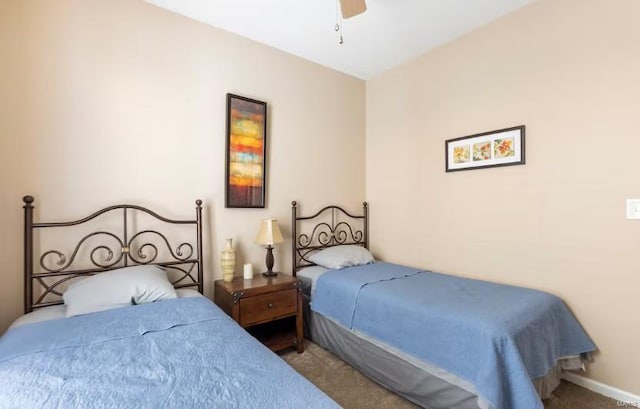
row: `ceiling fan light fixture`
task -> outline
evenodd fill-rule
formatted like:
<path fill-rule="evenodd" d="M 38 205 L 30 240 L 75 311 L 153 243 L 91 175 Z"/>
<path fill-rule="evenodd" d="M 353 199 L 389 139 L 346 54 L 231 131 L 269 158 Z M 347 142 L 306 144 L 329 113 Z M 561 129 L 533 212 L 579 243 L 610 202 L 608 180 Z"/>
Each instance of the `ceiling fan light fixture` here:
<path fill-rule="evenodd" d="M 340 0 L 341 11 L 344 19 L 348 19 L 349 18 L 360 14 L 366 11 L 367 9 L 366 5 L 365 0 Z"/>

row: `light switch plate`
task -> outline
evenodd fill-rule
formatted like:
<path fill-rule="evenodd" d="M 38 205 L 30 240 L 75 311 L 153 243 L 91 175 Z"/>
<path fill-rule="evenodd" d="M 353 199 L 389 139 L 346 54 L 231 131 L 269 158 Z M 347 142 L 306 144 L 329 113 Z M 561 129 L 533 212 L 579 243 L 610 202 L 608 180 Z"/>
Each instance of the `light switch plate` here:
<path fill-rule="evenodd" d="M 629 219 L 640 219 L 640 199 L 627 199 L 626 202 L 626 218 Z"/>

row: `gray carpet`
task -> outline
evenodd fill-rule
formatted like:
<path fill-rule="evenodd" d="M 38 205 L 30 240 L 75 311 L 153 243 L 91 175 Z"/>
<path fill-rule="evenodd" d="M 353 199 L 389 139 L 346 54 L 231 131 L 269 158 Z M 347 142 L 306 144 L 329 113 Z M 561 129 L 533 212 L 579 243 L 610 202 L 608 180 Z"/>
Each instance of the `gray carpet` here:
<path fill-rule="evenodd" d="M 373 382 L 328 351 L 305 339 L 305 350 L 304 354 L 298 354 L 293 350 L 288 350 L 281 354 L 282 358 L 301 374 L 308 379 L 346 409 L 369 409 L 376 408 L 411 409 L 419 407 Z M 567 382 L 563 381 L 553 394 L 551 398 L 545 401 L 545 409 L 610 409 L 619 408 L 615 401 Z"/>

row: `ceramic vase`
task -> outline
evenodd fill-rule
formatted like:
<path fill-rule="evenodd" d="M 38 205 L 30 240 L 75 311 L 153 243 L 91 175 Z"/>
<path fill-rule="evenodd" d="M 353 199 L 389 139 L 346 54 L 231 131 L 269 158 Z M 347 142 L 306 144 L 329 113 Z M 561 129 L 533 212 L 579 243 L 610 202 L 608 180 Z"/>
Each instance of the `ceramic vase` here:
<path fill-rule="evenodd" d="M 223 281 L 228 282 L 232 281 L 234 276 L 235 267 L 236 261 L 236 255 L 231 238 L 227 238 L 225 247 L 221 253 L 221 264 L 223 276 Z"/>

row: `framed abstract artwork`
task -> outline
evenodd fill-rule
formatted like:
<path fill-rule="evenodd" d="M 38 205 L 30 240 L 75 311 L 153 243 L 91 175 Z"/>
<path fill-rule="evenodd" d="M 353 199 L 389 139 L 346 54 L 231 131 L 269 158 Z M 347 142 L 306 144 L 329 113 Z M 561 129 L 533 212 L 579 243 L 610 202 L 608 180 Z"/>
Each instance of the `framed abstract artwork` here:
<path fill-rule="evenodd" d="M 226 111 L 226 163 L 225 181 L 226 191 L 226 208 L 265 208 L 265 183 L 267 106 L 265 102 L 260 101 L 228 93 Z"/>
<path fill-rule="evenodd" d="M 484 168 L 525 164 L 525 126 L 524 125 L 451 139 L 445 141 L 445 152 L 446 172 Z"/>

